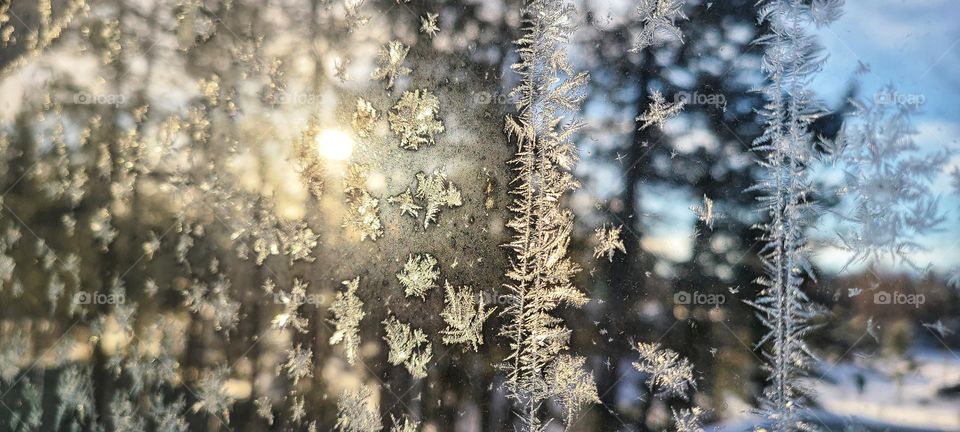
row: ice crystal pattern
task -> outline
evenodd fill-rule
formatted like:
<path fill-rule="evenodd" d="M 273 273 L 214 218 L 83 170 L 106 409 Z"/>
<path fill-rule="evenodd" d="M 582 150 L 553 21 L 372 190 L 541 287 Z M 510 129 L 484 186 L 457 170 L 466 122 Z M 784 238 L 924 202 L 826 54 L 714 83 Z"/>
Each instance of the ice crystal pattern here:
<path fill-rule="evenodd" d="M 595 234 L 597 243 L 594 248 L 593 256 L 598 259 L 605 257 L 611 262 L 616 251 L 626 252 L 621 236 L 622 226 L 614 227 L 612 226 L 608 228 L 602 227 L 595 229 Z"/>
<path fill-rule="evenodd" d="M 518 115 L 507 115 L 505 128 L 508 138 L 516 143 L 515 157 L 510 163 L 515 173 L 512 190 L 511 219 L 507 226 L 513 230 L 512 241 L 506 245 L 511 252 L 510 267 L 506 274 L 510 282 L 505 286 L 507 302 L 501 313 L 506 323 L 500 333 L 509 340 L 510 351 L 502 367 L 507 373 L 506 387 L 509 395 L 518 405 L 523 431 L 541 430 L 544 425 L 537 415 L 542 402 L 553 394 L 546 377 L 547 367 L 567 348 L 570 332 L 553 312 L 562 304 L 580 307 L 589 299 L 570 282 L 579 269 L 566 255 L 573 224 L 573 213 L 560 205 L 563 195 L 579 186 L 570 171 L 578 158 L 573 136 L 582 124 L 565 118 L 576 113 L 583 98 L 588 78 L 587 73 L 574 73 L 566 58 L 564 47 L 574 27 L 575 13 L 573 7 L 558 0 L 531 0 L 522 8 L 523 34 L 516 42 L 519 59 L 511 68 L 520 75 L 520 82 L 510 94 L 517 102 Z"/>
<path fill-rule="evenodd" d="M 848 264 L 886 258 L 919 267 L 908 258 L 925 249 L 914 239 L 933 230 L 944 220 L 938 208 L 939 199 L 932 189 L 934 180 L 949 157 L 946 150 L 929 153 L 922 152 L 912 137 L 918 133 L 913 127 L 910 117 L 917 106 L 904 103 L 883 103 L 886 94 L 897 94 L 896 88 L 889 86 L 876 93 L 873 102 L 866 100 L 854 101 L 856 121 L 848 121 L 831 147 L 831 156 L 846 175 L 839 194 L 853 201 L 854 208 L 845 218 L 838 234 L 840 248 L 851 253 Z"/>
<path fill-rule="evenodd" d="M 780 431 L 806 428 L 799 415 L 804 411 L 804 397 L 807 392 L 801 381 L 816 358 L 803 340 L 810 330 L 810 321 L 815 315 L 815 308 L 801 288 L 805 275 L 812 275 L 804 232 L 816 216 L 807 167 L 812 159 L 812 136 L 809 125 L 824 113 L 822 106 L 806 86 L 824 61 L 819 43 L 807 33 L 809 24 L 825 25 L 821 15 L 812 15 L 807 3 L 796 0 L 770 0 L 760 4 L 759 18 L 769 24 L 769 33 L 755 40 L 765 50 L 762 66 L 769 82 L 761 91 L 766 101 L 760 113 L 766 121 L 764 131 L 752 147 L 761 156 L 758 162 L 764 173 L 752 189 L 760 192 L 760 209 L 769 218 L 760 226 L 764 243 L 760 256 L 765 275 L 757 281 L 763 288 L 752 305 L 757 309 L 762 322 L 770 330 L 757 344 L 768 349 L 767 353 L 769 376 L 760 412 L 773 422 L 773 429 Z M 840 0 L 818 1 L 819 7 L 839 8 Z"/>
<path fill-rule="evenodd" d="M 391 418 L 393 423 L 393 427 L 391 428 L 391 432 L 417 432 L 421 423 L 410 419 L 409 417 L 405 415 L 400 419 L 396 419 L 391 414 Z"/>
<path fill-rule="evenodd" d="M 582 357 L 576 357 L 566 354 L 561 354 L 551 363 L 546 372 L 547 379 L 552 387 L 551 392 L 554 396 L 557 404 L 564 412 L 566 425 L 571 425 L 577 413 L 583 408 L 591 404 L 600 403 L 595 382 L 590 373 L 584 369 L 586 358 Z"/>
<path fill-rule="evenodd" d="M 637 9 L 637 13 L 640 17 L 642 24 L 639 36 L 630 52 L 639 52 L 648 47 L 655 45 L 663 40 L 674 39 L 682 42 L 682 32 L 676 25 L 677 19 L 687 19 L 682 10 L 684 0 L 640 0 Z"/>
<path fill-rule="evenodd" d="M 363 310 L 363 303 L 357 295 L 357 291 L 359 287 L 360 277 L 342 283 L 347 289 L 337 293 L 334 301 L 329 308 L 334 316 L 332 322 L 335 326 L 335 331 L 329 341 L 331 345 L 343 342 L 347 362 L 351 365 L 355 364 L 360 341 L 359 326 L 365 314 Z"/>
<path fill-rule="evenodd" d="M 354 164 L 349 167 L 344 189 L 346 196 L 347 211 L 344 217 L 344 226 L 358 233 L 360 242 L 366 239 L 375 240 L 383 234 L 382 225 L 379 214 L 379 200 L 373 197 L 366 188 L 366 181 L 369 171 L 365 165 Z"/>
<path fill-rule="evenodd" d="M 385 331 L 384 339 L 387 343 L 389 349 L 388 362 L 393 365 L 403 365 L 414 378 L 423 378 L 427 376 L 427 365 L 432 358 L 432 348 L 424 332 L 419 329 L 414 329 L 408 324 L 401 322 L 391 315 L 383 322 Z"/>
<path fill-rule="evenodd" d="M 654 91 L 650 96 L 650 103 L 647 110 L 641 115 L 636 118 L 637 122 L 641 122 L 640 130 L 645 129 L 655 124 L 660 128 L 664 127 L 665 122 L 682 111 L 684 105 L 684 101 L 676 101 L 669 104 L 659 91 Z"/>
<path fill-rule="evenodd" d="M 427 90 L 420 89 L 404 92 L 389 113 L 388 118 L 391 131 L 397 135 L 400 141 L 399 146 L 404 149 L 411 150 L 418 150 L 423 146 L 435 144 L 435 135 L 444 132 L 444 125 L 439 117 L 440 107 L 438 98 Z"/>
<path fill-rule="evenodd" d="M 452 286 L 449 281 L 445 281 L 445 287 L 446 295 L 444 299 L 445 305 L 444 309 L 441 313 L 441 317 L 447 325 L 441 332 L 443 344 L 464 344 L 464 350 L 471 349 L 476 352 L 478 348 L 483 343 L 482 336 L 483 325 L 487 318 L 493 313 L 494 309 L 487 310 L 480 296 L 472 293 L 470 288 L 465 286 L 458 289 Z"/>
<path fill-rule="evenodd" d="M 695 382 L 693 374 L 693 366 L 687 359 L 682 357 L 676 352 L 666 348 L 662 348 L 656 343 L 647 343 L 639 342 L 636 349 L 640 356 L 638 361 L 633 363 L 635 369 L 647 375 L 646 382 L 651 391 L 670 396 L 686 398 L 689 391 L 695 387 Z"/>
<path fill-rule="evenodd" d="M 421 23 L 420 32 L 425 34 L 432 38 L 439 32 L 438 21 L 439 14 L 428 12 L 425 17 L 421 17 Z"/>
<path fill-rule="evenodd" d="M 352 127 L 357 136 L 361 138 L 366 138 L 370 136 L 374 128 L 379 115 L 377 111 L 370 102 L 362 98 L 358 98 L 356 102 L 356 107 L 352 117 Z"/>
<path fill-rule="evenodd" d="M 703 413 L 702 409 L 698 407 L 694 407 L 689 409 L 672 410 L 672 415 L 674 422 L 675 428 L 677 432 L 703 432 L 704 430 L 702 424 L 701 417 Z"/>
<path fill-rule="evenodd" d="M 409 187 L 403 192 L 388 199 L 389 203 L 397 205 L 399 208 L 401 215 L 405 214 L 414 218 L 418 218 L 418 211 L 423 208 L 416 203 L 414 196 Z"/>
<path fill-rule="evenodd" d="M 432 255 L 424 253 L 422 254 L 410 255 L 403 268 L 396 276 L 403 288 L 406 297 L 417 297 L 423 299 L 427 291 L 437 286 L 437 282 L 440 276 L 437 259 Z"/>
<path fill-rule="evenodd" d="M 387 80 L 386 88 L 391 89 L 394 85 L 397 78 L 409 74 L 411 70 L 403 65 L 410 48 L 398 41 L 391 41 L 385 46 L 381 48 L 377 58 L 377 66 L 370 76 L 371 80 Z"/>
<path fill-rule="evenodd" d="M 283 368 L 295 386 L 303 377 L 312 377 L 313 353 L 309 348 L 304 349 L 299 345 L 289 351 L 287 361 L 283 364 Z"/>
<path fill-rule="evenodd" d="M 722 219 L 722 215 L 715 211 L 714 201 L 705 195 L 703 197 L 703 204 L 691 206 L 690 210 L 697 216 L 697 220 L 701 222 L 712 230 L 715 222 L 720 219 Z"/>
<path fill-rule="evenodd" d="M 442 207 L 452 208 L 461 206 L 463 202 L 460 190 L 454 185 L 452 181 L 447 180 L 446 175 L 438 171 L 431 174 L 419 173 L 416 175 L 417 183 L 416 198 L 423 201 L 424 215 L 423 227 L 426 229 L 431 222 L 436 222 L 439 212 Z"/>
<path fill-rule="evenodd" d="M 340 396 L 338 403 L 338 416 L 336 426 L 339 431 L 344 432 L 377 432 L 383 429 L 379 413 L 379 408 L 373 399 L 371 389 L 365 385 L 361 385 L 360 388 L 354 391 L 348 390 L 343 392 Z"/>
<path fill-rule="evenodd" d="M 281 330 L 285 329 L 287 326 L 291 326 L 299 332 L 305 334 L 308 330 L 308 320 L 300 315 L 298 310 L 304 303 L 306 299 L 306 290 L 307 284 L 299 279 L 294 279 L 294 285 L 289 293 L 279 290 L 275 290 L 271 281 L 264 286 L 268 294 L 273 296 L 279 303 L 283 305 L 283 311 L 275 316 L 272 321 L 272 324 Z"/>

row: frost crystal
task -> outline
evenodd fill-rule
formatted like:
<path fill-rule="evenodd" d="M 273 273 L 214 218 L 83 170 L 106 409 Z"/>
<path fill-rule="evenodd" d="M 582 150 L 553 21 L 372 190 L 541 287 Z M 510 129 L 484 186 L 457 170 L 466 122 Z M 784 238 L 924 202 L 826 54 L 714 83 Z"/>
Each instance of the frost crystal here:
<path fill-rule="evenodd" d="M 391 130 L 400 138 L 400 147 L 409 150 L 419 150 L 422 146 L 435 144 L 434 135 L 444 132 L 444 126 L 439 117 L 439 99 L 427 90 L 419 89 L 417 90 L 404 92 L 389 113 L 388 118 Z"/>
<path fill-rule="evenodd" d="M 410 255 L 401 272 L 397 273 L 396 276 L 401 284 L 404 288 L 405 297 L 415 296 L 423 299 L 427 291 L 437 286 L 437 282 L 440 275 L 437 266 L 438 262 L 436 258 L 429 254 L 418 254 L 416 255 Z"/>
<path fill-rule="evenodd" d="M 660 39 L 672 38 L 682 42 L 682 33 L 675 23 L 679 19 L 687 19 L 682 10 L 684 0 L 640 0 L 637 9 L 637 13 L 640 17 L 642 24 L 639 37 L 630 51 L 635 53 L 658 43 Z"/>
<path fill-rule="evenodd" d="M 284 310 L 273 318 L 272 323 L 274 326 L 281 330 L 285 329 L 288 325 L 293 327 L 301 333 L 307 333 L 309 321 L 305 318 L 299 315 L 298 310 L 304 303 L 306 298 L 306 291 L 307 283 L 298 279 L 294 279 L 294 285 L 289 294 L 282 291 L 282 290 L 274 294 L 272 286 L 269 291 L 279 303 L 283 305 Z M 273 281 L 269 280 L 269 285 L 265 283 L 265 287 L 273 285 Z"/>
<path fill-rule="evenodd" d="M 373 131 L 375 123 L 378 118 L 378 113 L 371 103 L 359 97 L 356 102 L 356 108 L 353 114 L 351 126 L 359 138 L 368 138 Z"/>
<path fill-rule="evenodd" d="M 407 214 L 414 218 L 418 218 L 418 210 L 422 209 L 422 207 L 418 206 L 414 200 L 414 196 L 409 187 L 404 192 L 388 199 L 388 202 L 399 206 L 401 214 Z"/>
<path fill-rule="evenodd" d="M 120 393 L 115 393 L 111 401 L 110 408 L 112 412 L 113 431 L 118 432 L 140 432 L 145 430 L 144 420 L 136 413 L 136 408 L 130 400 L 124 395 Z"/>
<path fill-rule="evenodd" d="M 846 265 L 885 258 L 914 265 L 909 257 L 925 249 L 915 241 L 917 237 L 933 231 L 944 219 L 938 208 L 939 200 L 932 188 L 937 175 L 949 157 L 946 151 L 926 153 L 912 139 L 918 133 L 912 126 L 910 116 L 917 107 L 904 103 L 893 104 L 854 100 L 860 122 L 846 122 L 839 137 L 831 146 L 833 160 L 847 173 L 841 195 L 854 201 L 854 208 L 850 215 L 845 216 L 838 235 L 840 248 L 853 254 Z M 887 94 L 898 94 L 891 85 L 883 89 L 874 96 L 875 102 L 890 99 Z"/>
<path fill-rule="evenodd" d="M 639 342 L 636 348 L 640 355 L 640 359 L 632 365 L 639 371 L 649 375 L 646 382 L 651 391 L 675 397 L 686 398 L 690 390 L 696 387 L 693 375 L 693 366 L 688 359 L 682 357 L 674 351 L 666 348 L 661 348 L 657 342 L 651 344 Z"/>
<path fill-rule="evenodd" d="M 160 246 L 160 240 L 157 236 L 155 232 L 149 230 L 149 235 L 150 239 L 142 244 L 142 248 L 145 259 L 148 261 L 152 260 L 155 253 L 159 250 Z"/>
<path fill-rule="evenodd" d="M 406 415 L 402 416 L 402 422 L 391 414 L 391 418 L 393 425 L 390 432 L 417 432 L 420 422 L 412 420 Z"/>
<path fill-rule="evenodd" d="M 697 216 L 698 220 L 712 230 L 715 221 L 722 219 L 722 215 L 716 212 L 714 208 L 714 201 L 705 195 L 703 197 L 703 204 L 690 207 L 691 211 Z"/>
<path fill-rule="evenodd" d="M 334 315 L 334 319 L 330 321 L 335 325 L 336 330 L 329 340 L 331 345 L 343 342 L 347 362 L 351 365 L 355 364 L 360 341 L 359 328 L 360 323 L 365 314 L 363 310 L 363 304 L 356 294 L 361 279 L 357 277 L 352 280 L 342 282 L 346 287 L 345 291 L 337 293 L 334 301 L 329 308 Z"/>
<path fill-rule="evenodd" d="M 150 415 L 157 427 L 156 432 L 186 432 L 190 429 L 183 415 L 186 408 L 186 403 L 181 396 L 169 403 L 165 403 L 161 394 L 154 395 L 150 409 Z"/>
<path fill-rule="evenodd" d="M 816 39 L 807 34 L 804 24 L 810 22 L 809 9 L 806 3 L 793 0 L 770 0 L 760 4 L 759 18 L 769 25 L 770 33 L 757 39 L 756 43 L 764 47 L 763 69 L 769 81 L 762 91 L 766 103 L 759 112 L 765 119 L 764 133 L 753 142 L 753 150 L 760 154 L 761 177 L 751 190 L 760 191 L 760 209 L 769 219 L 758 226 L 763 230 L 761 239 L 766 243 L 759 254 L 765 275 L 756 281 L 764 287 L 755 302 L 748 303 L 757 309 L 762 322 L 770 331 L 759 341 L 758 346 L 769 346 L 767 356 L 770 375 L 760 414 L 773 421 L 774 430 L 789 430 L 806 428 L 797 415 L 804 409 L 805 389 L 801 381 L 815 358 L 803 339 L 810 331 L 809 323 L 816 314 L 814 306 L 802 289 L 804 277 L 812 274 L 807 248 L 805 232 L 817 214 L 809 179 L 808 168 L 813 148 L 810 124 L 825 113 L 822 105 L 807 87 L 814 73 L 820 70 L 823 62 L 822 50 Z"/>
<path fill-rule="evenodd" d="M 205 371 L 200 380 L 197 391 L 197 396 L 199 400 L 193 405 L 192 410 L 197 413 L 201 409 L 210 414 L 217 417 L 225 423 L 229 423 L 230 411 L 233 401 L 224 391 L 224 387 L 227 376 L 227 370 L 224 366 L 219 368 Z"/>
<path fill-rule="evenodd" d="M 446 328 L 441 331 L 443 344 L 464 344 L 464 350 L 471 348 L 475 352 L 483 344 L 482 333 L 483 324 L 495 309 L 485 310 L 485 305 L 479 295 L 474 295 L 468 287 L 464 286 L 456 290 L 449 282 L 445 280 L 445 289 L 446 293 L 444 310 L 440 314 L 442 319 L 446 322 Z"/>
<path fill-rule="evenodd" d="M 672 410 L 672 415 L 677 432 L 703 432 L 704 430 L 702 426 L 701 417 L 703 413 L 702 409 L 698 407 L 694 407 L 691 409 Z"/>
<path fill-rule="evenodd" d="M 566 354 L 561 354 L 551 363 L 546 372 L 547 381 L 551 386 L 550 392 L 559 406 L 565 412 L 565 421 L 567 425 L 571 425 L 577 412 L 587 405 L 600 402 L 597 392 L 596 385 L 590 373 L 584 370 L 585 357 L 573 356 Z"/>
<path fill-rule="evenodd" d="M 437 171 L 430 175 L 427 175 L 421 172 L 416 175 L 418 185 L 417 188 L 416 197 L 425 202 L 424 228 L 427 228 L 431 222 L 435 222 L 441 207 L 454 208 L 462 205 L 462 197 L 460 192 L 452 182 L 447 180 L 445 174 Z"/>
<path fill-rule="evenodd" d="M 551 314 L 562 304 L 580 307 L 589 299 L 571 284 L 571 278 L 580 270 L 567 255 L 574 214 L 561 206 L 565 194 L 579 185 L 570 172 L 577 159 L 577 150 L 572 138 L 583 124 L 565 118 L 578 111 L 588 79 L 587 73 L 574 74 L 563 47 L 574 30 L 575 11 L 571 5 L 558 0 L 530 0 L 523 9 L 523 34 L 516 42 L 520 61 L 511 67 L 522 78 L 510 95 L 516 98 L 518 115 L 507 116 L 505 130 L 509 139 L 517 143 L 515 157 L 510 163 L 515 172 L 511 193 L 514 198 L 510 208 L 512 217 L 507 226 L 514 232 L 508 247 L 512 253 L 506 288 L 507 303 L 501 313 L 506 323 L 500 334 L 509 339 L 511 350 L 503 365 L 507 373 L 506 388 L 521 414 L 522 430 L 539 430 L 544 427 L 537 415 L 543 401 L 550 394 L 545 375 L 547 366 L 567 349 L 570 330 L 564 326 L 562 319 Z"/>
<path fill-rule="evenodd" d="M 605 256 L 612 262 L 613 255 L 618 250 L 625 253 L 625 246 L 621 238 L 621 234 L 622 226 L 616 227 L 611 226 L 609 229 L 602 227 L 596 229 L 595 232 L 597 243 L 595 247 L 593 256 L 598 259 Z"/>
<path fill-rule="evenodd" d="M 437 20 L 439 15 L 435 13 L 428 12 L 425 17 L 421 17 L 421 23 L 420 32 L 425 34 L 432 38 L 440 30 L 438 26 Z"/>
<path fill-rule="evenodd" d="M 273 407 L 270 398 L 266 396 L 262 396 L 254 401 L 255 406 L 257 415 L 267 421 L 268 425 L 273 425 L 274 419 L 273 411 Z"/>
<path fill-rule="evenodd" d="M 90 369 L 73 366 L 66 369 L 60 376 L 55 390 L 60 402 L 57 406 L 55 423 L 59 425 L 67 412 L 75 413 L 75 418 L 82 421 L 96 414 L 93 410 L 94 405 L 93 392 Z"/>
<path fill-rule="evenodd" d="M 398 41 L 391 41 L 385 46 L 381 48 L 377 58 L 378 67 L 371 73 L 370 80 L 387 80 L 387 89 L 391 89 L 394 85 L 396 79 L 411 72 L 412 70 L 402 65 L 410 48 L 405 46 Z"/>
<path fill-rule="evenodd" d="M 322 161 L 318 155 L 316 149 L 316 141 L 319 131 L 319 125 L 317 117 L 311 117 L 306 129 L 302 132 L 298 140 L 295 141 L 294 146 L 295 168 L 299 173 L 304 185 L 314 198 L 318 200 L 322 197 L 323 193 L 325 168 Z"/>
<path fill-rule="evenodd" d="M 117 236 L 118 232 L 111 224 L 111 215 L 108 209 L 104 208 L 97 211 L 90 221 L 90 229 L 92 232 L 93 237 L 99 241 L 102 251 L 107 251 L 110 245 Z"/>
<path fill-rule="evenodd" d="M 290 352 L 287 360 L 283 367 L 286 371 L 287 376 L 292 380 L 295 386 L 301 378 L 314 376 L 312 371 L 313 365 L 312 359 L 313 355 L 311 348 L 303 349 L 298 345 Z"/>
<path fill-rule="evenodd" d="M 667 104 L 665 99 L 659 91 L 654 91 L 650 96 L 650 104 L 645 112 L 636 118 L 636 120 L 642 122 L 640 129 L 645 129 L 655 123 L 659 128 L 663 127 L 665 122 L 676 115 L 683 110 L 685 102 L 682 100 Z"/>
<path fill-rule="evenodd" d="M 380 418 L 380 410 L 378 405 L 372 397 L 372 391 L 365 385 L 361 385 L 357 391 L 344 391 L 341 395 L 338 402 L 338 416 L 336 426 L 339 431 L 344 432 L 379 432 L 383 427 Z"/>
<path fill-rule="evenodd" d="M 348 208 L 344 217 L 344 226 L 352 229 L 359 234 L 360 242 L 368 238 L 375 240 L 383 234 L 379 213 L 379 200 L 372 197 L 366 189 L 366 179 L 368 171 L 367 167 L 358 164 L 350 165 L 347 179 L 345 181 L 345 191 Z"/>
<path fill-rule="evenodd" d="M 303 396 L 295 396 L 292 401 L 290 408 L 290 418 L 292 422 L 299 425 L 306 415 L 305 402 Z"/>
<path fill-rule="evenodd" d="M 424 332 L 419 329 L 412 329 L 409 324 L 402 323 L 391 315 L 383 322 L 386 334 L 384 338 L 389 348 L 388 363 L 395 365 L 403 365 L 414 378 L 423 378 L 427 376 L 427 365 L 432 358 L 432 348 Z"/>

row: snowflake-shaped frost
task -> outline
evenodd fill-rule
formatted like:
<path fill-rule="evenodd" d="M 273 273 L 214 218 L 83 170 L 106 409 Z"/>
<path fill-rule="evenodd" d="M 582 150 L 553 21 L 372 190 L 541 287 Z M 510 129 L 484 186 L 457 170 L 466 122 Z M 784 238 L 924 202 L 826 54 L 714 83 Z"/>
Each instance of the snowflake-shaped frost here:
<path fill-rule="evenodd" d="M 367 138 L 372 132 L 378 117 L 378 113 L 371 103 L 359 97 L 356 102 L 356 108 L 352 118 L 352 127 L 359 138 Z"/>
<path fill-rule="evenodd" d="M 625 253 L 625 246 L 621 238 L 621 234 L 622 226 L 616 227 L 611 226 L 610 228 L 602 227 L 595 229 L 597 244 L 594 248 L 594 258 L 600 258 L 606 256 L 611 263 L 612 257 L 617 250 Z"/>
<path fill-rule="evenodd" d="M 392 41 L 381 48 L 376 61 L 378 66 L 371 74 L 370 78 L 373 80 L 387 80 L 387 89 L 392 89 L 396 79 L 411 72 L 412 70 L 402 65 L 410 48 L 398 41 Z"/>
<path fill-rule="evenodd" d="M 485 310 L 484 304 L 479 297 L 471 292 L 470 288 L 465 286 L 455 290 L 449 282 L 445 281 L 446 296 L 444 309 L 441 313 L 441 317 L 447 324 L 446 328 L 441 331 L 443 344 L 464 344 L 464 350 L 471 348 L 476 351 L 483 342 L 482 337 L 482 327 L 487 318 L 493 313 L 495 309 Z"/>
<path fill-rule="evenodd" d="M 404 92 L 388 115 L 391 130 L 400 138 L 400 147 L 409 150 L 416 150 L 425 145 L 435 145 L 434 135 L 444 132 L 444 126 L 439 117 L 439 99 L 427 90 L 420 89 Z"/>
<path fill-rule="evenodd" d="M 426 366 L 432 358 L 432 348 L 424 332 L 419 329 L 412 329 L 409 324 L 402 323 L 391 315 L 383 322 L 386 334 L 384 338 L 389 347 L 388 362 L 394 365 L 403 365 L 414 378 L 423 378 L 427 376 Z"/>
<path fill-rule="evenodd" d="M 357 391 L 346 390 L 340 396 L 338 403 L 338 416 L 336 426 L 338 431 L 347 432 L 378 432 L 382 430 L 382 425 L 380 419 L 380 410 L 375 400 L 371 397 L 372 393 L 370 389 L 365 385 L 361 385 Z"/>
<path fill-rule="evenodd" d="M 632 365 L 639 371 L 649 375 L 646 382 L 650 389 L 667 395 L 686 398 L 689 390 L 695 387 L 695 383 L 693 375 L 693 367 L 689 360 L 680 356 L 677 352 L 666 348 L 661 348 L 658 343 L 647 343 L 639 342 L 636 349 L 640 354 L 640 359 Z"/>
<path fill-rule="evenodd" d="M 437 286 L 437 281 L 440 275 L 437 266 L 438 262 L 436 258 L 429 254 L 410 255 L 401 272 L 395 275 L 403 286 L 406 297 L 416 296 L 423 299 L 426 291 Z"/>
<path fill-rule="evenodd" d="M 399 206 L 401 214 L 407 214 L 414 218 L 418 218 L 418 210 L 423 209 L 414 201 L 414 196 L 409 187 L 404 192 L 388 199 L 388 202 Z"/>
<path fill-rule="evenodd" d="M 289 352 L 289 356 L 286 362 L 282 366 L 285 370 L 288 377 L 292 380 L 295 386 L 301 378 L 313 376 L 312 368 L 313 362 L 313 354 L 310 348 L 304 349 L 298 344 L 294 349 Z"/>
<path fill-rule="evenodd" d="M 421 17 L 421 21 L 420 32 L 425 34 L 432 38 L 440 31 L 437 20 L 439 15 L 435 13 L 430 13 L 428 12 L 425 17 Z"/>
<path fill-rule="evenodd" d="M 425 201 L 424 229 L 428 227 L 430 223 L 435 221 L 441 207 L 446 207 L 450 208 L 462 206 L 462 197 L 460 192 L 452 182 L 447 180 L 446 176 L 437 170 L 433 174 L 429 175 L 422 173 L 416 175 L 418 185 L 416 195 L 418 199 Z"/>
<path fill-rule="evenodd" d="M 577 412 L 584 406 L 594 403 L 600 403 L 595 382 L 590 373 L 584 370 L 586 357 L 573 356 L 566 354 L 560 354 L 546 370 L 546 378 L 551 387 L 550 392 L 565 414 L 566 424 L 570 425 Z"/>
<path fill-rule="evenodd" d="M 665 99 L 659 91 L 654 91 L 650 97 L 651 102 L 646 112 L 636 118 L 637 121 L 643 122 L 640 128 L 641 130 L 655 124 L 661 129 L 667 120 L 673 117 L 682 111 L 685 103 L 681 100 L 671 103 L 667 103 Z"/>
<path fill-rule="evenodd" d="M 360 277 L 342 283 L 346 286 L 346 291 L 337 293 L 334 301 L 329 308 L 334 315 L 334 319 L 330 321 L 335 325 L 336 330 L 329 340 L 331 345 L 343 342 L 347 361 L 350 365 L 354 365 L 360 341 L 359 328 L 360 323 L 365 314 L 363 310 L 363 303 L 356 293 L 359 287 Z"/>

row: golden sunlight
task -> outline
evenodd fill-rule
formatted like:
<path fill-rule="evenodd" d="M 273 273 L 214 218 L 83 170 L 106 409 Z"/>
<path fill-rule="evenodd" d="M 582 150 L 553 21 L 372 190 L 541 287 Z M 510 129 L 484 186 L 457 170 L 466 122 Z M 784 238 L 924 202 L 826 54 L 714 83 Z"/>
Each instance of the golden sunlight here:
<path fill-rule="evenodd" d="M 352 138 L 349 134 L 337 129 L 323 129 L 316 139 L 317 150 L 320 155 L 326 159 L 331 160 L 342 161 L 348 159 L 352 153 L 354 143 Z"/>

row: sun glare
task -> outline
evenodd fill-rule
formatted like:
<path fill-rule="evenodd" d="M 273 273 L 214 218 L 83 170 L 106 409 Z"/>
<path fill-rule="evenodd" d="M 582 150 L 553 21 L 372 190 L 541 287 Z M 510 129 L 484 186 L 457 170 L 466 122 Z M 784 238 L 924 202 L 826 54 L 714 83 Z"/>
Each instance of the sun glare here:
<path fill-rule="evenodd" d="M 350 135 L 338 129 L 323 129 L 316 139 L 317 149 L 319 154 L 326 159 L 341 161 L 348 159 L 352 153 L 354 143 Z"/>

